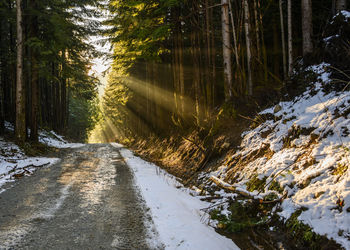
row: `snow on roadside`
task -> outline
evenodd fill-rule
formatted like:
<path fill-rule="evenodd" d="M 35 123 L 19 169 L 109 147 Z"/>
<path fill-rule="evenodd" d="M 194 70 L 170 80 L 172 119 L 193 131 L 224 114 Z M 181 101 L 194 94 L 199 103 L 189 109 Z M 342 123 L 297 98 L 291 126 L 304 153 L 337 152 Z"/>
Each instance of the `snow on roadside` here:
<path fill-rule="evenodd" d="M 63 137 L 64 136 L 59 135 L 52 130 L 50 131 L 43 130 L 39 130 L 39 142 L 44 144 L 50 147 L 61 148 L 77 148 L 82 147 L 86 144 L 76 143 L 70 143 L 66 141 Z M 14 132 L 14 126 L 10 123 L 5 121 L 5 128 L 10 131 Z M 30 129 L 29 132 L 30 134 Z"/>
<path fill-rule="evenodd" d="M 259 195 L 266 196 L 270 191 L 270 186 L 273 180 L 288 194 L 281 206 L 282 210 L 279 214 L 282 218 L 287 219 L 295 212 L 302 207 L 302 211 L 298 219 L 311 227 L 317 233 L 333 239 L 347 249 L 350 249 L 350 113 L 350 91 L 325 93 L 321 87 L 326 84 L 331 84 L 327 70 L 328 65 L 323 63 L 308 69 L 319 75 L 318 80 L 313 86 L 301 96 L 292 101 L 279 103 L 281 110 L 275 113 L 273 107 L 263 111 L 259 114 L 266 117 L 271 117 L 257 127 L 243 133 L 241 146 L 230 159 L 251 159 L 237 171 L 234 166 L 221 166 L 225 170 L 222 174 L 217 171 L 211 174 L 225 181 L 231 182 L 225 177 L 234 172 L 237 181 L 232 185 L 247 192 L 247 183 L 255 176 L 266 183 Z M 263 149 L 267 152 L 263 155 L 257 156 Z M 279 198 L 284 194 L 280 193 Z M 254 193 L 259 193 L 256 189 Z"/>
<path fill-rule="evenodd" d="M 60 160 L 57 158 L 35 157 L 30 157 L 26 156 L 24 152 L 15 144 L 11 142 L 5 141 L 4 138 L 0 137 L 0 193 L 6 190 L 1 188 L 5 183 L 14 182 L 16 178 L 20 178 L 24 176 L 31 175 L 38 167 L 45 166 L 49 166 L 58 162 Z M 48 132 L 40 129 L 39 134 L 39 142 L 51 147 L 60 148 L 78 148 L 84 146 L 84 144 L 78 143 L 69 143 L 61 136 L 57 134 L 53 131 Z M 14 128 L 12 124 L 8 122 L 5 122 L 5 128 L 9 131 L 14 131 Z"/>
<path fill-rule="evenodd" d="M 46 131 L 40 131 L 39 134 L 39 142 L 40 142 L 47 145 L 51 147 L 60 148 L 79 148 L 84 146 L 86 144 L 76 143 L 69 143 L 61 136 L 57 134 L 53 131 L 48 132 Z"/>
<path fill-rule="evenodd" d="M 27 157 L 24 153 L 18 146 L 11 142 L 4 141 L 4 139 L 0 137 L 0 193 L 6 190 L 1 188 L 5 183 L 14 182 L 16 178 L 20 178 L 24 176 L 32 174 L 38 167 L 43 166 L 48 166 L 54 164 L 60 160 L 56 158 L 34 157 Z"/>
<path fill-rule="evenodd" d="M 148 207 L 149 207 L 156 227 L 159 233 L 160 240 L 168 249 L 238 249 L 238 247 L 229 239 L 216 233 L 214 229 L 204 223 L 206 215 L 200 210 L 211 205 L 209 203 L 202 201 L 195 197 L 189 195 L 190 191 L 184 188 L 180 189 L 178 187 L 182 186 L 176 179 L 154 165 L 143 160 L 133 155 L 131 151 L 124 148 L 120 144 L 112 143 L 113 146 L 119 149 L 121 154 L 134 173 L 137 186 L 139 187 Z"/>

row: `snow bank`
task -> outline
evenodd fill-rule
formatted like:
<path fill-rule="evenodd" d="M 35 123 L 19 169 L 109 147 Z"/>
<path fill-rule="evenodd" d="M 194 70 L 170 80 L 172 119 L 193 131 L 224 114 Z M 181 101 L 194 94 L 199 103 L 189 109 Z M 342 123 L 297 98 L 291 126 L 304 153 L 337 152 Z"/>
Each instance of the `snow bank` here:
<path fill-rule="evenodd" d="M 85 146 L 83 145 L 85 144 L 77 143 L 69 143 L 61 136 L 57 134 L 53 131 L 48 132 L 44 131 L 40 131 L 39 134 L 39 142 L 40 142 L 47 145 L 51 147 L 62 148 L 77 148 Z"/>
<path fill-rule="evenodd" d="M 231 240 L 216 233 L 215 230 L 204 223 L 206 214 L 200 211 L 201 209 L 209 207 L 210 203 L 204 202 L 195 197 L 188 195 L 191 191 L 182 187 L 182 185 L 176 181 L 176 179 L 154 165 L 134 156 L 132 152 L 124 148 L 120 144 L 112 143 L 113 146 L 119 149 L 126 162 L 134 172 L 137 186 L 141 189 L 142 195 L 150 209 L 154 222 L 159 233 L 160 240 L 166 247 L 166 249 L 239 249 Z M 151 245 L 158 245 L 154 243 Z"/>
<path fill-rule="evenodd" d="M 333 92 L 327 94 L 322 91 L 322 85 L 330 83 L 329 74 L 326 69 L 327 64 L 321 64 L 308 68 L 319 75 L 318 81 L 301 96 L 290 102 L 282 102 L 278 104 L 283 108 L 275 114 L 272 107 L 259 113 L 275 119 L 265 121 L 257 127 L 242 134 L 243 139 L 239 149 L 232 157 L 237 159 L 251 155 L 267 146 L 270 154 L 252 158 L 240 172 L 236 173 L 237 181 L 234 186 L 246 190 L 246 184 L 254 175 L 261 179 L 266 178 L 266 185 L 262 195 L 269 190 L 269 182 L 275 179 L 288 195 L 283 202 L 281 216 L 287 220 L 301 206 L 304 210 L 298 218 L 302 222 L 311 226 L 316 233 L 332 238 L 346 248 L 350 250 L 350 138 L 349 134 L 350 128 L 350 92 L 346 91 L 338 93 Z M 215 176 L 224 179 L 229 171 L 235 171 L 233 167 L 222 166 L 219 172 L 211 173 Z M 223 174 L 221 169 L 226 169 Z"/>
<path fill-rule="evenodd" d="M 4 141 L 4 139 L 0 137 L 0 189 L 0 193 L 4 191 L 1 187 L 6 183 L 15 181 L 15 178 L 20 178 L 20 177 L 32 174 L 39 166 L 45 166 L 52 165 L 60 160 L 56 158 L 34 157 L 27 157 L 24 153 L 18 146 L 13 143 Z"/>
<path fill-rule="evenodd" d="M 38 167 L 43 166 L 48 166 L 58 162 L 60 160 L 56 158 L 34 157 L 27 157 L 23 151 L 16 145 L 14 143 L 5 141 L 4 139 L 0 137 L 0 189 L 0 193 L 4 191 L 1 187 L 6 183 L 10 182 L 14 182 L 16 178 L 20 178 L 24 176 L 31 175 Z M 57 134 L 53 131 L 48 132 L 43 130 L 39 131 L 39 142 L 47 145 L 51 147 L 62 148 L 76 148 L 84 146 L 84 144 L 76 143 L 69 143 L 65 141 L 63 137 Z M 5 122 L 5 128 L 10 131 L 14 131 L 14 128 L 12 124 L 8 122 Z"/>
<path fill-rule="evenodd" d="M 39 142 L 40 142 L 48 146 L 58 148 L 77 148 L 82 147 L 86 144 L 76 143 L 70 143 L 66 141 L 63 137 L 64 136 L 58 135 L 55 131 L 51 130 L 52 131 L 39 130 Z M 14 131 L 14 126 L 10 123 L 5 121 L 5 128 L 10 131 Z M 30 129 L 29 132 L 30 134 Z"/>

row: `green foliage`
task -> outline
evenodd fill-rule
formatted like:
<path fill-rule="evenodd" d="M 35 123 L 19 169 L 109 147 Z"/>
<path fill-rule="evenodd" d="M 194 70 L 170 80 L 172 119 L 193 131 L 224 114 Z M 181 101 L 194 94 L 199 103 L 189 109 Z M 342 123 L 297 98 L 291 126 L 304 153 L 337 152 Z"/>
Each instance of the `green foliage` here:
<path fill-rule="evenodd" d="M 28 143 L 26 142 L 19 146 L 21 147 L 21 148 L 27 156 L 35 156 L 44 155 L 51 151 L 52 149 L 45 144 L 39 143 Z"/>
<path fill-rule="evenodd" d="M 228 209 L 230 213 L 228 216 L 221 214 L 220 209 L 215 209 L 210 212 L 211 219 L 218 221 L 218 228 L 230 233 L 235 233 L 242 232 L 247 229 L 252 227 L 257 226 L 264 224 L 268 219 L 265 217 L 260 218 L 255 215 L 250 213 L 251 208 L 237 201 L 231 204 Z"/>
<path fill-rule="evenodd" d="M 310 250 L 311 249 L 320 249 L 321 236 L 312 231 L 312 228 L 298 220 L 299 215 L 306 209 L 302 208 L 293 213 L 291 217 L 287 220 L 286 224 L 286 228 L 287 226 L 289 232 L 294 239 L 298 239 L 300 245 L 308 246 Z"/>
<path fill-rule="evenodd" d="M 264 197 L 264 201 L 274 201 L 278 199 L 278 195 L 275 193 L 272 193 L 268 194 L 268 195 Z"/>
<path fill-rule="evenodd" d="M 88 137 L 89 132 L 93 129 L 100 119 L 100 115 L 98 99 L 96 97 L 92 100 L 82 98 L 72 97 L 70 99 L 70 104 L 69 108 L 70 110 L 68 135 L 69 137 L 78 141 L 86 141 Z"/>
<path fill-rule="evenodd" d="M 268 189 L 270 190 L 274 190 L 281 194 L 282 194 L 284 190 L 283 187 L 281 187 L 279 183 L 275 180 L 273 180 L 270 184 Z"/>
<path fill-rule="evenodd" d="M 258 190 L 259 192 L 263 192 L 264 190 L 265 184 L 266 186 L 266 181 L 267 177 L 266 176 L 261 179 L 259 179 L 257 174 L 254 174 L 246 184 L 247 190 L 251 192 L 255 191 L 253 190 Z"/>
<path fill-rule="evenodd" d="M 340 164 L 341 163 L 338 163 L 336 168 L 332 171 L 332 175 L 336 175 L 340 176 L 344 175 L 347 171 L 348 169 L 348 165 L 344 163 Z"/>
<path fill-rule="evenodd" d="M 169 24 L 165 23 L 165 19 L 167 8 L 175 5 L 179 1 L 141 1 L 135 0 L 125 1 L 115 0 L 109 2 L 109 9 L 111 13 L 115 14 L 112 19 L 108 20 L 106 24 L 116 26 L 109 31 L 109 34 L 112 38 L 116 46 L 116 50 L 123 53 L 115 53 L 115 58 L 118 59 L 118 63 L 128 67 L 130 62 L 133 63 L 138 59 L 149 59 L 157 61 L 159 56 L 165 51 L 163 43 L 170 33 L 171 32 Z"/>

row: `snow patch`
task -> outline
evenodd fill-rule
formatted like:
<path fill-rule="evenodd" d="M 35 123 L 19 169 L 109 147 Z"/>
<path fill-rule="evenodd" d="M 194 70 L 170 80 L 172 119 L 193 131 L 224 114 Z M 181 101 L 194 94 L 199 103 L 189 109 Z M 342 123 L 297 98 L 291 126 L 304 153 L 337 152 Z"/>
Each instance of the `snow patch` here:
<path fill-rule="evenodd" d="M 120 144 L 112 143 L 113 146 L 119 149 L 121 154 L 134 173 L 137 185 L 141 190 L 142 195 L 150 209 L 155 225 L 159 233 L 159 240 L 165 245 L 166 249 L 238 249 L 238 247 L 229 239 L 216 233 L 214 229 L 204 223 L 208 219 L 206 214 L 200 210 L 208 207 L 211 203 L 204 202 L 195 197 L 189 195 L 190 190 L 182 188 L 175 188 L 182 186 L 176 179 L 154 165 L 134 156 L 132 152 L 124 148 Z M 159 245 L 158 239 L 153 239 L 152 245 Z"/>
<path fill-rule="evenodd" d="M 62 148 L 79 148 L 84 146 L 86 144 L 76 143 L 69 143 L 61 136 L 57 134 L 53 131 L 48 132 L 46 131 L 39 131 L 39 142 L 40 142 L 47 145 L 51 147 Z"/>
<path fill-rule="evenodd" d="M 20 178 L 20 177 L 32 174 L 38 167 L 45 166 L 50 166 L 58 162 L 60 160 L 57 158 L 35 157 L 27 157 L 24 153 L 18 146 L 13 143 L 4 141 L 4 139 L 0 137 L 0 188 L 7 183 L 15 181 L 16 177 Z M 4 189 L 0 189 L 0 192 L 0 193 L 5 191 Z"/>
<path fill-rule="evenodd" d="M 266 178 L 265 190 L 260 195 L 268 194 L 269 180 L 275 180 L 289 195 L 283 202 L 281 206 L 282 210 L 279 214 L 282 218 L 287 219 L 299 209 L 304 208 L 298 219 L 312 227 L 315 232 L 333 239 L 347 249 L 350 249 L 350 138 L 349 134 L 350 128 L 350 118 L 349 113 L 350 95 L 349 91 L 326 93 L 322 91 L 322 85 L 331 84 L 330 74 L 327 70 L 329 64 L 323 63 L 307 68 L 318 75 L 318 80 L 302 95 L 289 102 L 280 102 L 281 109 L 278 113 L 273 113 L 273 107 L 260 112 L 260 114 L 269 114 L 280 119 L 268 120 L 254 129 L 242 133 L 242 142 L 238 150 L 232 157 L 245 157 L 262 149 L 264 145 L 269 145 L 270 155 L 256 158 L 247 163 L 242 171 L 236 173 L 237 181 L 234 185 L 236 189 L 247 192 L 246 184 L 254 175 L 261 179 Z M 225 171 L 231 171 L 227 166 L 223 166 L 210 174 L 224 180 L 226 175 Z M 272 132 L 266 136 L 261 135 L 268 130 Z M 350 17 L 350 12 L 341 13 Z"/>

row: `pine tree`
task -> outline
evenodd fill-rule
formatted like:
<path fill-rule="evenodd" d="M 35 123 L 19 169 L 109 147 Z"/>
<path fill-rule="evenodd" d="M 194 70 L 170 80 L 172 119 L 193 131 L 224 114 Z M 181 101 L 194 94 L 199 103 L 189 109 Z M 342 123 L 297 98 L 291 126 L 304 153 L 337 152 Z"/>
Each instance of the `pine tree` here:
<path fill-rule="evenodd" d="M 23 39 L 22 16 L 22 0 L 16 0 L 17 12 L 17 57 L 16 80 L 16 124 L 15 129 L 16 135 L 16 139 L 18 143 L 23 143 L 26 138 L 26 132 L 25 109 L 25 90 L 23 78 Z"/>
<path fill-rule="evenodd" d="M 312 1 L 310 0 L 302 0 L 302 24 L 303 44 L 303 55 L 306 56 L 312 53 L 313 52 L 312 33 Z"/>

